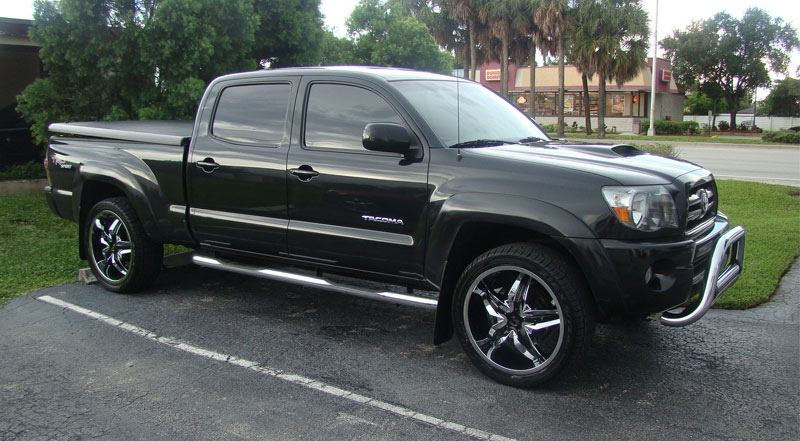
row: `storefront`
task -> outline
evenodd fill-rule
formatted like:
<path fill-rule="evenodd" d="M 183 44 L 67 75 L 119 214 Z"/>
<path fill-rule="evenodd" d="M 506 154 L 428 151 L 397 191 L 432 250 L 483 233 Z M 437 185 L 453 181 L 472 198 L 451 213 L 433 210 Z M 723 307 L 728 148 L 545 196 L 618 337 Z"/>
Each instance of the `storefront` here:
<path fill-rule="evenodd" d="M 630 82 L 620 85 L 612 81 L 607 84 L 605 105 L 607 130 L 611 132 L 636 132 L 641 121 L 649 117 L 650 107 L 650 59 L 648 65 Z M 558 76 L 558 66 L 546 66 L 536 68 L 536 84 L 535 117 L 540 124 L 553 124 L 557 122 Z M 656 103 L 656 118 L 681 121 L 683 117 L 683 105 L 684 95 L 678 88 L 671 76 L 671 71 L 668 60 L 658 59 L 658 69 Z M 564 114 L 567 127 L 579 128 L 585 124 L 585 108 L 581 76 L 574 66 L 565 66 L 565 93 Z M 531 105 L 529 94 L 530 71 L 529 67 L 517 68 L 512 63 L 509 67 L 509 100 L 527 113 Z M 500 90 L 499 65 L 492 63 L 481 67 L 480 74 L 480 82 L 495 90 Z M 598 82 L 597 77 L 589 81 L 589 113 L 592 118 L 593 129 L 597 127 L 596 117 L 599 106 Z"/>

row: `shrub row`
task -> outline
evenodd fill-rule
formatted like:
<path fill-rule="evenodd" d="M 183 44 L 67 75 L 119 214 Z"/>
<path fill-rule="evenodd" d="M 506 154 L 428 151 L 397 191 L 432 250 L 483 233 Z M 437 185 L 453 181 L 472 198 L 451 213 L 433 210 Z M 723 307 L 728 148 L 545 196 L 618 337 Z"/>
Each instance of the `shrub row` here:
<path fill-rule="evenodd" d="M 656 120 L 654 123 L 655 134 L 660 135 L 694 135 L 698 133 L 699 124 L 695 121 L 684 121 L 680 122 L 676 121 Z M 641 121 L 640 128 L 640 134 L 646 134 L 649 128 L 650 121 L 646 119 Z"/>
<path fill-rule="evenodd" d="M 793 131 L 787 130 L 782 130 L 778 131 L 764 131 L 761 138 L 763 141 L 780 143 L 793 144 L 800 144 L 800 132 Z"/>

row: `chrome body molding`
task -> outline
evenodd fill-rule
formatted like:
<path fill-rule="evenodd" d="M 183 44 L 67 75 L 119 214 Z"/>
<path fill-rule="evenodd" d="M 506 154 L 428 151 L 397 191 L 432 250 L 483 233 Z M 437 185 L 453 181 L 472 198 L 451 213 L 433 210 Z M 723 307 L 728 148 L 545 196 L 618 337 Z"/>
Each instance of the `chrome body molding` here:
<path fill-rule="evenodd" d="M 286 271 L 235 262 L 215 257 L 199 254 L 195 254 L 192 258 L 192 262 L 199 266 L 227 271 L 246 275 L 293 283 L 351 295 L 363 298 L 416 307 L 435 311 L 438 301 L 433 299 L 386 291 L 375 291 L 359 287 L 355 287 L 329 281 L 323 278 L 294 273 Z"/>
<path fill-rule="evenodd" d="M 190 208 L 189 212 L 190 216 L 212 219 L 222 221 L 239 223 L 271 228 L 282 229 L 286 229 L 289 223 L 287 219 L 282 219 L 267 217 L 225 212 L 213 210 L 194 208 Z"/>
<path fill-rule="evenodd" d="M 371 230 L 340 226 L 298 221 L 289 221 L 289 230 L 299 231 L 318 234 L 331 235 L 353 239 L 381 242 L 384 243 L 408 246 L 414 246 L 414 240 L 412 236 L 402 234 Z"/>
<path fill-rule="evenodd" d="M 407 246 L 414 246 L 414 240 L 412 236 L 403 234 L 357 228 L 290 220 L 275 218 L 242 214 L 195 208 L 189 208 L 190 216 L 251 225 L 269 228 L 281 229 L 333 236 Z M 185 208 L 180 206 L 171 206 L 170 211 Z"/>
<path fill-rule="evenodd" d="M 666 311 L 661 314 L 660 322 L 664 325 L 674 327 L 686 326 L 695 322 L 704 316 L 720 295 L 737 281 L 742 271 L 746 233 L 743 227 L 737 226 L 724 233 L 717 241 L 708 267 L 706 281 L 699 302 L 693 307 L 688 307 L 679 312 Z M 717 237 L 711 233 L 710 237 Z M 727 226 L 726 222 L 720 224 Z"/>

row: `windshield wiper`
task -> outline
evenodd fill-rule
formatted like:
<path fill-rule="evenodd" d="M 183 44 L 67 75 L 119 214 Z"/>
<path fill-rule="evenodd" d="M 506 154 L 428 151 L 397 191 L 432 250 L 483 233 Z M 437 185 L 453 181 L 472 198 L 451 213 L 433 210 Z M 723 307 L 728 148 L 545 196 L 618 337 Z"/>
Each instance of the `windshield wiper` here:
<path fill-rule="evenodd" d="M 529 137 L 527 137 L 519 140 L 518 143 L 523 144 L 527 143 L 544 142 L 550 141 L 549 139 L 533 136 Z"/>
<path fill-rule="evenodd" d="M 495 146 L 507 144 L 514 144 L 514 142 L 504 140 L 488 139 L 476 139 L 451 145 L 450 148 L 459 148 L 480 147 Z"/>

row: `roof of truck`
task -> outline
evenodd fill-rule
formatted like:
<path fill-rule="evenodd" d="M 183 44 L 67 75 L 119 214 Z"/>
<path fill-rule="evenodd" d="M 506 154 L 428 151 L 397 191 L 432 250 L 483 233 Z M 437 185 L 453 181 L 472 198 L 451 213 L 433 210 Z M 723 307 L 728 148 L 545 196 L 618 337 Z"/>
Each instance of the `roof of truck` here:
<path fill-rule="evenodd" d="M 269 69 L 226 75 L 218 78 L 217 80 L 264 77 L 288 75 L 352 76 L 366 78 L 376 78 L 388 81 L 417 80 L 440 80 L 448 81 L 459 80 L 459 78 L 452 76 L 408 69 L 386 67 L 364 66 L 323 66 L 321 67 L 300 67 Z"/>

